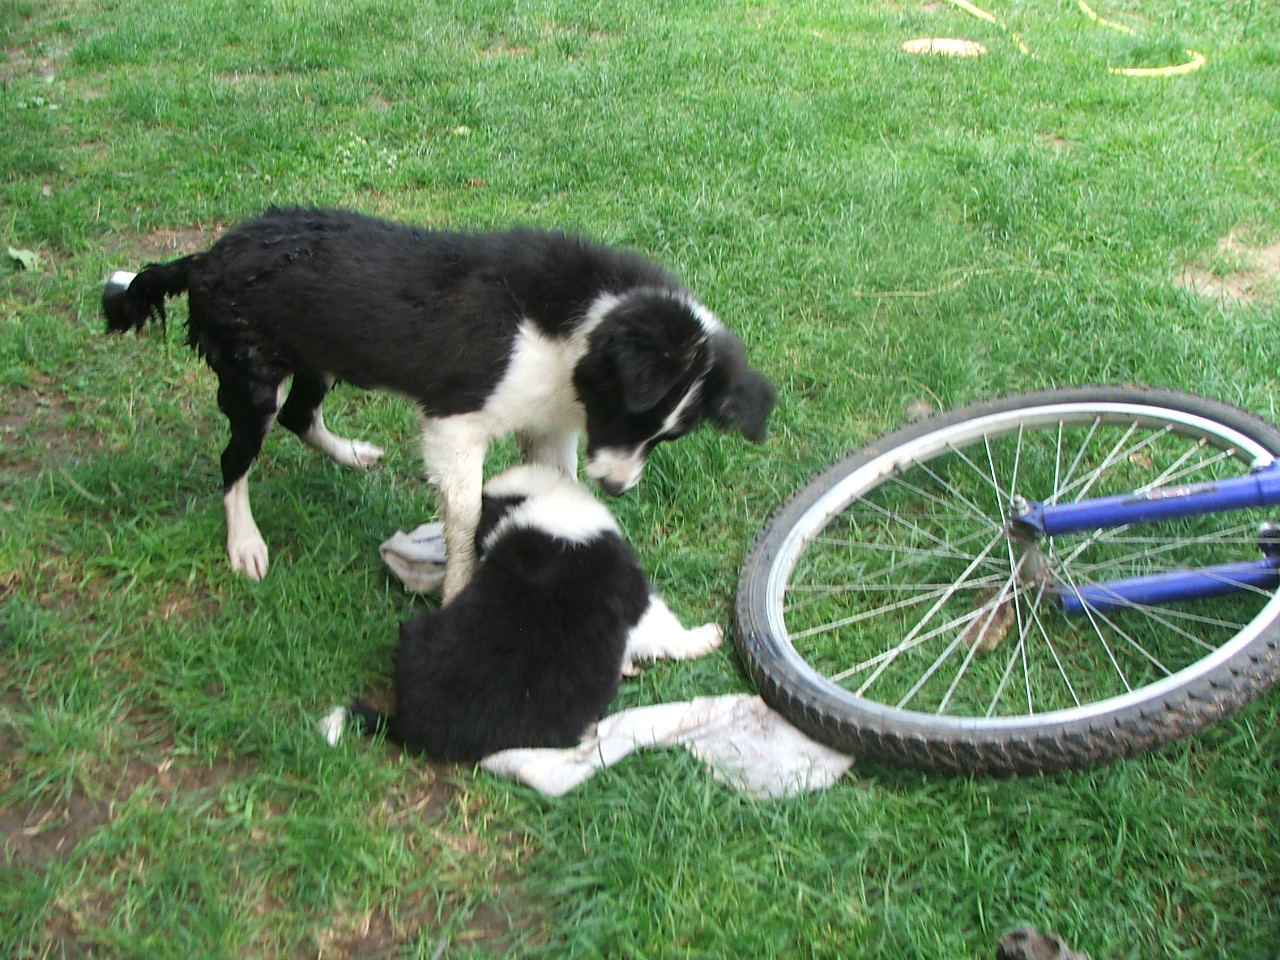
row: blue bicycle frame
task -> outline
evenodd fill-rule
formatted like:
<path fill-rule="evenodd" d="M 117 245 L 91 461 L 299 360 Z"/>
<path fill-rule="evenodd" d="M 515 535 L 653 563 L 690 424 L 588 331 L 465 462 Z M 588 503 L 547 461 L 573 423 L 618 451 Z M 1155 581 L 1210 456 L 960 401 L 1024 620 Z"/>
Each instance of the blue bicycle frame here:
<path fill-rule="evenodd" d="M 1246 476 L 1212 483 L 1156 488 L 1143 492 L 1065 503 L 1016 502 L 1011 514 L 1011 523 L 1022 537 L 1038 538 L 1209 514 L 1239 509 L 1280 505 L 1280 461 L 1274 461 Z M 1269 526 L 1259 534 L 1261 559 L 1087 585 L 1075 588 L 1060 584 L 1062 608 L 1068 615 L 1224 595 L 1245 589 L 1273 590 L 1280 586 L 1280 530 Z"/>

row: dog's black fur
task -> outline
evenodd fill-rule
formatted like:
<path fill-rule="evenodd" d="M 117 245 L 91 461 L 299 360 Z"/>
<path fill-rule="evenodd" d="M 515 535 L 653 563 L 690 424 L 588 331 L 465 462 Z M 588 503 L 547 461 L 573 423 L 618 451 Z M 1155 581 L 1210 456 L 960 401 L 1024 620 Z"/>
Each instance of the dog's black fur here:
<path fill-rule="evenodd" d="M 449 552 L 445 599 L 460 590 L 470 573 L 485 445 L 496 435 L 515 431 L 528 458 L 576 474 L 576 437 L 586 431 L 587 473 L 616 495 L 636 481 L 645 458 L 656 443 L 682 435 L 704 420 L 760 441 L 776 398 L 772 386 L 746 363 L 744 346 L 662 268 L 634 253 L 601 246 L 571 235 L 525 229 L 475 234 L 423 230 L 338 210 L 274 209 L 229 231 L 207 251 L 111 278 L 102 297 L 109 333 L 141 329 L 152 318 L 164 320 L 166 298 L 186 291 L 189 298 L 188 342 L 201 352 L 218 377 L 218 404 L 230 421 L 231 438 L 221 457 L 232 565 L 257 577 L 266 573 L 266 547 L 253 521 L 244 480 L 273 418 L 346 464 L 365 465 L 382 451 L 328 435 L 319 407 L 334 380 L 400 393 L 414 400 L 424 415 L 424 456 L 441 495 Z M 516 370 L 531 355 L 557 358 L 540 366 Z M 278 388 L 292 375 L 289 397 L 278 407 Z"/>
<path fill-rule="evenodd" d="M 634 552 L 601 505 L 579 484 L 543 467 L 520 467 L 497 479 L 508 485 L 502 496 L 486 494 L 476 543 L 480 559 L 472 579 L 450 604 L 402 625 L 394 668 L 395 710 L 389 718 L 358 699 L 350 707 L 368 733 L 385 729 L 392 740 L 442 761 L 474 761 L 499 750 L 515 747 L 568 747 L 576 744 L 616 697 L 629 636 L 655 599 Z M 519 507 L 540 496 L 542 515 L 518 516 Z M 570 528 L 558 530 L 544 521 L 547 517 Z"/>

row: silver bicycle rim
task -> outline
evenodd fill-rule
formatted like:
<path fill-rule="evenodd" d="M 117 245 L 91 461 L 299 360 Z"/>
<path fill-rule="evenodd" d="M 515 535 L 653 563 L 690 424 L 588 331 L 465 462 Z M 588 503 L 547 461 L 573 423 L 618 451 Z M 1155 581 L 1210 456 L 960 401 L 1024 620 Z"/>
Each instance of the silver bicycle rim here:
<path fill-rule="evenodd" d="M 1082 423 L 1098 418 L 1104 423 L 1130 423 L 1171 428 L 1173 432 L 1201 438 L 1217 448 L 1235 450 L 1234 459 L 1261 466 L 1274 459 L 1270 451 L 1249 436 L 1208 417 L 1145 403 L 1084 401 L 1050 403 L 994 413 L 940 427 L 871 458 L 832 485 L 799 516 L 778 543 L 765 585 L 766 624 L 788 665 L 836 700 L 856 700 L 861 711 L 882 717 L 886 722 L 921 723 L 942 731 L 987 729 L 994 732 L 1071 723 L 1108 715 L 1140 703 L 1149 702 L 1218 667 L 1256 639 L 1260 631 L 1280 613 L 1280 595 L 1273 596 L 1229 642 L 1158 681 L 1122 694 L 1073 707 L 1026 715 L 981 717 L 926 713 L 900 708 L 857 696 L 814 669 L 796 649 L 785 618 L 785 595 L 794 571 L 809 544 L 852 503 L 903 468 L 923 462 L 947 450 L 989 436 L 999 436 L 1019 426 L 1026 431 L 1063 422 Z"/>

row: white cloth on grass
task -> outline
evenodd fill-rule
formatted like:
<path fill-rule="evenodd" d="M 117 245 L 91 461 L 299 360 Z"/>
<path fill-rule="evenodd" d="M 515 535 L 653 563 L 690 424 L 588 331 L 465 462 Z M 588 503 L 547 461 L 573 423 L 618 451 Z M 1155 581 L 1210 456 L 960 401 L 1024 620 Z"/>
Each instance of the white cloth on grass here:
<path fill-rule="evenodd" d="M 481 765 L 492 772 L 522 782 L 549 796 L 560 796 L 638 749 L 657 746 L 681 746 L 708 765 L 715 779 L 757 797 L 787 797 L 829 788 L 849 769 L 854 759 L 811 740 L 753 695 L 731 694 L 627 709 L 604 718 L 578 747 L 563 749 L 545 748 L 504 750 L 484 758 Z"/>
<path fill-rule="evenodd" d="M 432 522 L 421 525 L 408 533 L 398 531 L 381 545 L 380 552 L 383 560 L 410 592 L 430 593 L 439 589 L 444 579 L 446 552 L 443 523 Z"/>

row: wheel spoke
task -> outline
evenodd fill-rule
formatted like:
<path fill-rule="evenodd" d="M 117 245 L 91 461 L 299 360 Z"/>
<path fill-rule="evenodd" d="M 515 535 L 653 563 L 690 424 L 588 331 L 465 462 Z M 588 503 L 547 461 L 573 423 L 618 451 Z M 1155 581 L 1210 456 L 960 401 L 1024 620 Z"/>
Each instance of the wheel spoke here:
<path fill-rule="evenodd" d="M 899 561 L 863 573 L 859 579 L 833 584 L 792 584 L 788 586 L 788 596 L 794 593 L 805 594 L 804 598 L 784 605 L 784 610 L 789 613 L 851 590 L 864 590 L 873 582 L 879 590 L 908 590 L 931 589 L 931 585 L 919 583 L 900 583 L 891 579 L 902 569 L 918 565 L 921 559 L 942 557 L 966 560 L 971 555 L 961 548 L 967 543 L 980 537 L 980 533 L 976 532 L 958 541 L 939 545 L 939 550 L 909 549 L 896 544 L 862 543 L 848 540 L 824 541 L 828 545 L 834 545 L 863 550 L 873 557 L 886 552 L 894 555 L 905 554 Z M 979 588 L 986 585 L 980 581 L 971 581 Z"/>
<path fill-rule="evenodd" d="M 952 596 L 958 588 L 953 586 L 938 597 L 914 628 L 876 669 L 857 691 L 857 695 L 862 696 L 866 691 L 902 651 L 906 649 L 913 639 Z M 959 578 L 959 582 L 963 583 L 970 573 L 979 566 L 980 562 L 997 547 L 1003 538 L 998 536 L 993 538 L 973 560 Z"/>
<path fill-rule="evenodd" d="M 941 715 L 947 712 L 947 707 L 974 659 L 978 654 L 980 647 L 978 643 L 967 645 L 967 651 L 963 660 L 956 671 L 950 684 L 935 710 L 935 714 Z M 957 643 L 962 639 L 957 637 Z"/>

